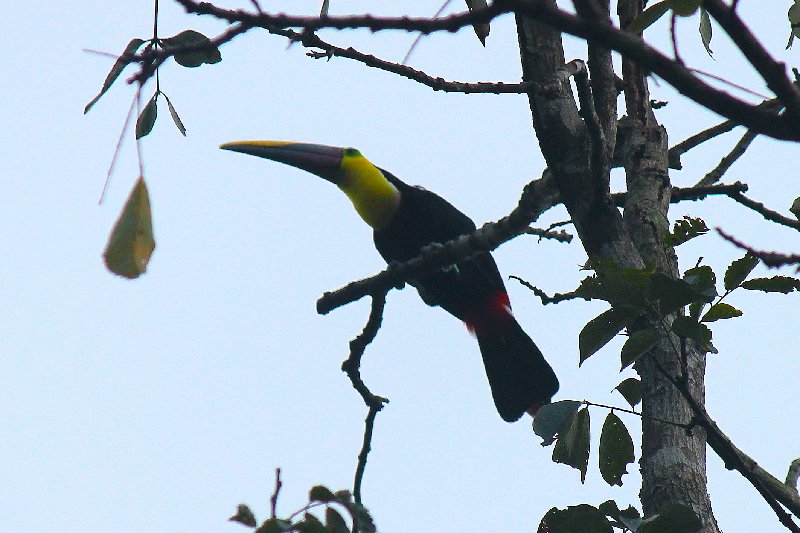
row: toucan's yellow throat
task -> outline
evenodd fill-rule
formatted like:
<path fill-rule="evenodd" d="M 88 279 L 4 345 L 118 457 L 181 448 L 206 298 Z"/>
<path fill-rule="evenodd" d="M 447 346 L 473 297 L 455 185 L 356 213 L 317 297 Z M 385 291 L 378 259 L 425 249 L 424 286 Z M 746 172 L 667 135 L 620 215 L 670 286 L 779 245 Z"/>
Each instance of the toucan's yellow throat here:
<path fill-rule="evenodd" d="M 241 141 L 222 144 L 220 148 L 266 158 L 305 170 L 337 185 L 348 197 L 363 220 L 373 228 L 380 229 L 388 225 L 400 205 L 400 192 L 384 175 L 381 171 L 370 162 L 355 148 L 343 148 L 314 144 L 277 141 Z"/>

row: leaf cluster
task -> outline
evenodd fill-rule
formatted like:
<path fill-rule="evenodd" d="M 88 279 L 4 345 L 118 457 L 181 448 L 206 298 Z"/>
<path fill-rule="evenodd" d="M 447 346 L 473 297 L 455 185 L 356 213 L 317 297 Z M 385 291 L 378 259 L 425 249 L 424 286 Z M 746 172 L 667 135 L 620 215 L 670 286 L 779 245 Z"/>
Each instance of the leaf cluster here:
<path fill-rule="evenodd" d="M 370 514 L 364 506 L 354 501 L 349 490 L 342 490 L 334 492 L 322 485 L 318 485 L 311 488 L 309 492 L 309 503 L 288 517 L 284 518 L 272 517 L 266 520 L 259 526 L 254 514 L 246 504 L 240 504 L 237 509 L 237 513 L 229 519 L 254 529 L 254 533 L 350 533 L 351 529 L 344 515 L 349 516 L 349 520 L 354 526 L 351 530 L 363 533 L 376 533 L 376 527 Z M 312 508 L 325 507 L 324 520 L 309 512 Z"/>

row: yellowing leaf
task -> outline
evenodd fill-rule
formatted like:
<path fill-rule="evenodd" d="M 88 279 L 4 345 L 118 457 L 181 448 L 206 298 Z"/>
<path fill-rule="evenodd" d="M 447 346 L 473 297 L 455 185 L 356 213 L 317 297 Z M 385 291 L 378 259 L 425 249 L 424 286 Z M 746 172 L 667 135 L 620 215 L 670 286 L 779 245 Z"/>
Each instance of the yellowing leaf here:
<path fill-rule="evenodd" d="M 133 189 L 111 233 L 103 255 L 106 266 L 112 273 L 131 279 L 137 278 L 145 271 L 150 258 L 155 248 L 148 191 L 144 179 L 140 177 Z"/>

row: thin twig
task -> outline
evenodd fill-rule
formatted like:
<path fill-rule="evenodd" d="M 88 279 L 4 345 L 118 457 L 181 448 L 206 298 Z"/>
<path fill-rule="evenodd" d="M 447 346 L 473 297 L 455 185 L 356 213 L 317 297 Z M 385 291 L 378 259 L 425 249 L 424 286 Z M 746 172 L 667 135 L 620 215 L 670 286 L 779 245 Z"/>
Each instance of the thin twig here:
<path fill-rule="evenodd" d="M 752 255 L 758 258 L 767 266 L 771 268 L 775 268 L 788 265 L 800 264 L 800 254 L 786 254 L 775 252 L 757 250 L 750 246 L 745 244 L 734 237 L 728 234 L 720 228 L 715 229 L 723 238 L 739 248 L 746 251 Z"/>
<path fill-rule="evenodd" d="M 121 152 L 121 148 L 128 129 L 135 109 L 140 96 L 141 87 L 138 87 L 130 106 L 120 133 L 112 159 L 108 169 L 107 174 L 98 202 L 98 204 L 102 204 L 110 182 L 118 157 Z"/>
<path fill-rule="evenodd" d="M 356 502 L 361 504 L 361 487 L 371 443 L 375 418 L 377 414 L 389 400 L 372 393 L 363 381 L 360 375 L 360 368 L 361 358 L 367 346 L 374 340 L 381 325 L 387 292 L 372 293 L 372 305 L 368 320 L 362 332 L 350 342 L 350 356 L 342 363 L 342 370 L 345 371 L 353 386 L 362 397 L 369 410 L 365 422 L 365 428 L 362 446 L 359 455 L 355 474 L 353 495 Z"/>
<path fill-rule="evenodd" d="M 270 499 L 271 509 L 271 516 L 273 519 L 276 518 L 276 510 L 279 493 L 282 487 L 281 474 L 281 469 L 276 467 L 275 474 L 275 488 L 273 493 Z"/>
<path fill-rule="evenodd" d="M 508 279 L 514 279 L 527 288 L 532 291 L 535 295 L 541 299 L 543 305 L 554 303 L 555 304 L 562 302 L 580 298 L 585 300 L 589 300 L 584 296 L 580 295 L 577 290 L 566 293 L 555 293 L 552 297 L 548 296 L 545 292 L 522 278 L 511 274 Z"/>
<path fill-rule="evenodd" d="M 753 200 L 740 193 L 735 193 L 727 195 L 737 202 L 761 214 L 765 219 L 790 228 L 800 231 L 800 220 L 794 218 L 790 218 L 768 208 L 762 203 Z"/>
<path fill-rule="evenodd" d="M 619 411 L 635 415 L 641 418 L 655 421 L 672 426 L 687 429 L 691 428 L 689 424 L 680 423 L 643 414 L 632 409 L 608 405 L 592 402 L 587 400 L 583 400 L 582 403 L 587 406 L 591 406 L 609 409 L 612 411 Z"/>
<path fill-rule="evenodd" d="M 748 129 L 730 152 L 724 156 L 716 167 L 697 182 L 696 186 L 706 186 L 711 185 L 719 181 L 727 170 L 742 156 L 758 134 Z"/>
<path fill-rule="evenodd" d="M 534 235 L 538 236 L 540 241 L 543 239 L 550 239 L 565 243 L 571 242 L 574 236 L 563 230 L 559 231 L 552 231 L 548 229 L 530 227 L 525 230 L 524 234 Z"/>

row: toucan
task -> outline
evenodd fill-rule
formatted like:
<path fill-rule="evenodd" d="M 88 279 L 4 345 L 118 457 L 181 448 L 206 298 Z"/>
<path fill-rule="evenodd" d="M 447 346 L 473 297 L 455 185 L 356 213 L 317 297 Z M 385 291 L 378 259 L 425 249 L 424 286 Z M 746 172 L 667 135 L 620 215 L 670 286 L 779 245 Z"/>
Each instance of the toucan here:
<path fill-rule="evenodd" d="M 474 222 L 443 198 L 421 187 L 408 185 L 387 171 L 375 166 L 356 149 L 305 143 L 277 141 L 243 141 L 221 144 L 222 149 L 253 155 L 289 165 L 314 174 L 334 184 L 349 198 L 360 217 L 373 228 L 374 245 L 387 263 L 407 261 L 419 255 L 424 248 L 440 244 L 477 230 Z M 514 422 L 526 412 L 533 414 L 557 392 L 559 384 L 554 372 L 536 345 L 514 318 L 502 277 L 492 256 L 487 252 L 426 274 L 410 281 L 426 304 L 440 307 L 464 322 L 477 338 L 495 405 L 503 421 Z"/>

